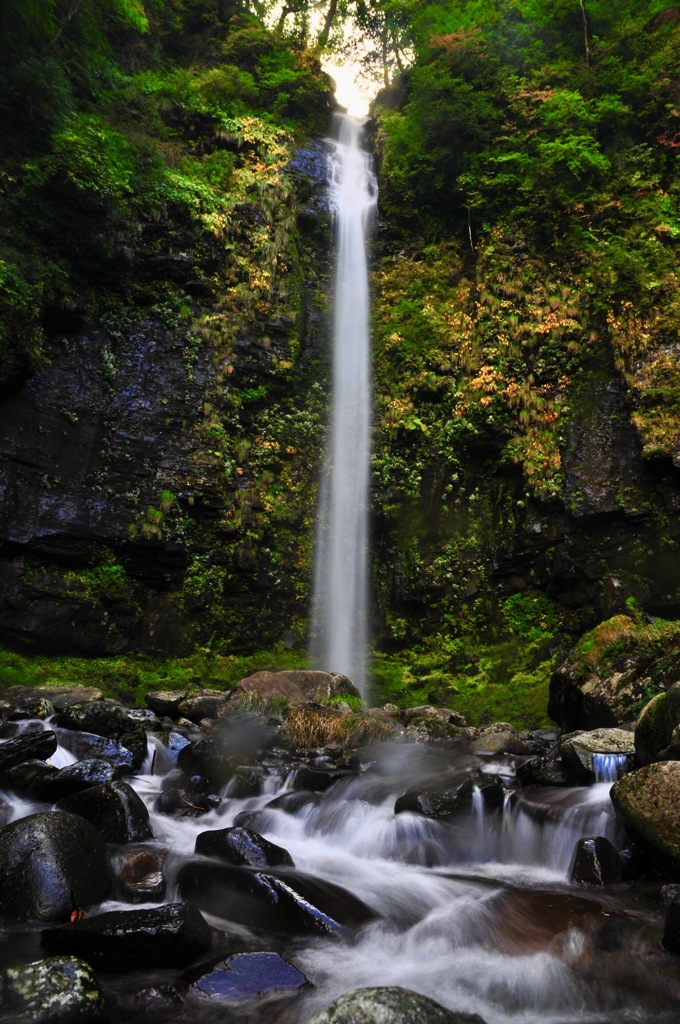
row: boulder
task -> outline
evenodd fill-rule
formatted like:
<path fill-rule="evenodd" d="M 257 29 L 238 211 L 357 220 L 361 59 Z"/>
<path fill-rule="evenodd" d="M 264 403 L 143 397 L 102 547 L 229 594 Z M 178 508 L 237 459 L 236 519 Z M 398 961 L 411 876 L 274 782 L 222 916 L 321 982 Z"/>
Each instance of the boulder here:
<path fill-rule="evenodd" d="M 245 865 L 253 867 L 273 867 L 282 865 L 293 866 L 293 860 L 286 850 L 270 842 L 256 832 L 246 828 L 230 827 L 224 829 L 207 831 L 199 834 L 196 839 L 195 852 L 202 855 L 214 857 L 234 865 Z"/>
<path fill-rule="evenodd" d="M 637 719 L 635 727 L 635 748 L 640 763 L 644 765 L 663 760 L 680 760 L 680 683 L 676 683 L 666 692 L 657 695 L 645 705 Z"/>
<path fill-rule="evenodd" d="M 665 690 L 678 680 L 677 634 L 673 633 L 650 640 L 648 623 L 641 617 L 619 614 L 601 623 L 583 637 L 566 660 L 556 670 L 551 677 L 548 710 L 549 717 L 567 732 L 605 727 L 629 726 L 633 724 L 641 701 L 652 688 Z"/>
<path fill-rule="evenodd" d="M 478 754 L 500 754 L 504 753 L 517 754 L 527 754 L 531 752 L 530 748 L 521 738 L 518 730 L 509 723 L 496 723 L 480 730 L 471 747 L 472 752 Z"/>
<path fill-rule="evenodd" d="M 223 727 L 208 736 L 203 736 L 179 751 L 176 765 L 189 776 L 200 775 L 209 779 L 212 784 L 219 788 L 231 778 L 236 768 L 252 763 L 263 751 L 289 743 L 289 737 L 281 719 L 253 712 L 238 715 L 224 722 Z"/>
<path fill-rule="evenodd" d="M 205 861 L 196 861 L 185 864 L 179 871 L 178 882 L 181 895 L 202 909 L 229 920 L 272 933 L 289 935 L 304 934 L 339 934 L 345 925 L 361 924 L 373 918 L 373 912 L 359 899 L 335 884 L 319 880 L 290 869 L 283 876 Z"/>
<path fill-rule="evenodd" d="M 160 717 L 167 716 L 171 718 L 177 718 L 179 715 L 179 705 L 188 695 L 186 691 L 180 690 L 172 691 L 158 691 L 148 692 L 145 696 L 145 701 L 148 707 L 156 714 Z"/>
<path fill-rule="evenodd" d="M 0 829 L 0 915 L 17 919 L 49 921 L 66 921 L 75 908 L 98 903 L 109 894 L 110 880 L 105 845 L 100 833 L 81 817 L 62 811 L 39 813 L 14 821 Z"/>
<path fill-rule="evenodd" d="M 59 740 L 62 746 L 80 760 L 106 760 L 115 768 L 118 776 L 132 773 L 136 762 L 135 755 L 125 746 L 116 740 L 92 733 L 59 729 Z"/>
<path fill-rule="evenodd" d="M 217 1003 L 232 1004 L 256 998 L 270 997 L 275 995 L 295 993 L 308 986 L 309 982 L 305 975 L 274 952 L 237 953 L 217 965 L 191 985 L 189 991 L 190 995 L 203 997 Z"/>
<path fill-rule="evenodd" d="M 57 802 L 58 809 L 79 815 L 91 823 L 108 842 L 116 843 L 138 842 L 153 838 L 148 812 L 144 803 L 130 785 L 122 781 L 115 781 L 92 787 L 63 798 Z"/>
<path fill-rule="evenodd" d="M 322 698 L 345 696 L 361 697 L 360 691 L 349 678 L 341 674 L 312 670 L 285 670 L 283 671 L 258 671 L 240 681 L 236 686 L 233 692 L 234 697 L 256 696 L 264 701 L 282 697 L 290 701 L 316 701 Z"/>
<path fill-rule="evenodd" d="M 467 725 L 465 718 L 457 712 L 449 708 L 445 708 L 431 705 L 426 705 L 408 708 L 401 711 L 393 705 L 386 705 L 383 710 L 389 710 L 390 716 L 395 714 L 403 720 L 405 724 L 411 723 L 414 719 L 423 718 L 429 718 L 447 724 L 463 727 Z"/>
<path fill-rule="evenodd" d="M 228 703 L 230 696 L 220 692 L 204 691 L 202 694 L 185 698 L 178 704 L 178 714 L 193 722 L 198 723 L 205 719 L 213 719 L 218 717 Z"/>
<path fill-rule="evenodd" d="M 83 961 L 69 956 L 57 956 L 6 969 L 2 975 L 2 1005 L 0 1009 L 0 1023 L 5 1024 L 91 1024 L 104 1019 L 104 1002 L 101 990 L 90 966 Z"/>
<path fill-rule="evenodd" d="M 122 848 L 115 857 L 113 866 L 115 875 L 116 895 L 122 900 L 133 903 L 158 902 L 164 898 L 166 887 L 166 880 L 164 875 L 162 858 L 157 851 L 146 847 L 127 847 Z"/>
<path fill-rule="evenodd" d="M 147 739 L 144 725 L 125 709 L 119 705 L 105 700 L 72 704 L 56 715 L 55 724 L 63 729 L 92 733 L 118 742 L 132 753 L 132 771 L 139 771 L 147 754 Z"/>
<path fill-rule="evenodd" d="M 473 783 L 467 772 L 459 772 L 445 780 L 434 784 L 414 787 L 403 794 L 396 801 L 394 811 L 395 815 L 406 811 L 418 813 L 433 818 L 447 818 L 457 813 L 469 811 L 472 805 Z"/>
<path fill-rule="evenodd" d="M 188 964 L 211 947 L 212 933 L 206 921 L 195 907 L 182 903 L 171 903 L 156 908 L 113 911 L 76 921 L 68 925 L 45 930 L 42 934 L 43 944 L 49 949 L 85 957 L 90 961 L 113 966 L 134 965 L 135 969 L 147 966 L 182 966 Z"/>
<path fill-rule="evenodd" d="M 430 998 L 400 987 L 361 988 L 341 996 L 322 1012 L 311 1019 L 308 1024 L 484 1024 L 483 1019 L 477 1015 L 447 1009 Z"/>
<path fill-rule="evenodd" d="M 45 760 L 51 756 L 57 749 L 57 737 L 54 731 L 47 730 L 24 733 L 11 739 L 0 741 L 0 770 L 4 770 L 28 760 L 38 759 Z"/>
<path fill-rule="evenodd" d="M 578 885 L 603 886 L 620 883 L 622 877 L 622 864 L 617 851 L 611 842 L 602 836 L 582 838 L 576 845 L 570 868 L 570 879 Z"/>
<path fill-rule="evenodd" d="M 611 799 L 618 817 L 635 840 L 644 847 L 658 865 L 676 874 L 680 873 L 680 762 L 670 761 L 652 764 L 625 775 L 614 784 L 611 791 Z"/>
<path fill-rule="evenodd" d="M 560 752 L 564 762 L 569 768 L 577 781 L 594 781 L 602 770 L 603 760 L 598 759 L 598 755 L 620 756 L 620 765 L 622 772 L 632 768 L 636 765 L 634 736 L 632 732 L 616 728 L 602 728 L 593 730 L 563 735 L 560 745 Z"/>
<path fill-rule="evenodd" d="M 29 761 L 15 767 L 6 772 L 6 779 L 14 791 L 35 800 L 53 803 L 65 797 L 91 787 L 115 780 L 121 771 L 109 762 L 102 759 L 88 759 L 57 769 L 40 761 Z"/>

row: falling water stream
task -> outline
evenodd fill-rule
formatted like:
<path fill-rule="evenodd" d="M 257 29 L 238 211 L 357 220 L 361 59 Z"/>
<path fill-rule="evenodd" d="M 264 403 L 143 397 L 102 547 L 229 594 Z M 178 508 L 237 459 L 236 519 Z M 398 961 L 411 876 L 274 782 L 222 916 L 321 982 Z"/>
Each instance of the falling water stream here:
<path fill-rule="evenodd" d="M 316 544 L 312 655 L 321 667 L 346 674 L 364 692 L 367 633 L 367 588 L 368 506 L 371 410 L 368 273 L 365 240 L 377 199 L 377 189 L 368 154 L 361 147 L 361 125 L 349 116 L 337 115 L 337 141 L 333 141 L 329 164 L 329 189 L 337 237 L 333 335 L 332 408 L 327 456 L 328 466 L 321 483 Z"/>
<path fill-rule="evenodd" d="M 303 971 L 313 986 L 298 997 L 220 1007 L 186 1001 L 149 1012 L 141 1009 L 145 992 L 183 991 L 188 974 L 173 968 L 101 977 L 114 1024 L 261 1024 L 304 1024 L 339 995 L 360 987 L 398 985 L 423 994 L 450 1008 L 479 1014 L 487 1024 L 672 1024 L 680 1015 L 680 961 L 662 950 L 660 941 L 665 909 L 658 892 L 622 885 L 599 888 L 578 886 L 569 881 L 570 863 L 576 842 L 584 836 L 603 835 L 621 850 L 627 842 L 613 815 L 608 782 L 574 788 L 515 788 L 512 757 L 460 758 L 454 769 L 471 768 L 480 782 L 469 811 L 445 822 L 409 812 L 395 813 L 395 799 L 414 784 L 445 778 L 454 768 L 451 752 L 408 744 L 389 744 L 361 750 L 359 769 L 323 792 L 300 793 L 293 773 L 272 770 L 256 796 L 232 797 L 227 782 L 219 806 L 199 817 L 166 815 L 154 809 L 166 775 L 174 767 L 166 748 L 152 736 L 145 768 L 130 781 L 149 809 L 154 838 L 149 845 L 164 857 L 168 902 L 178 899 L 175 879 L 182 864 L 195 857 L 194 846 L 198 833 L 243 823 L 290 852 L 298 871 L 358 896 L 376 913 L 374 919 L 339 936 L 305 935 L 285 938 L 260 934 L 202 907 L 207 922 L 237 948 L 274 950 Z M 9 793 L 0 794 L 15 819 L 39 809 Z M 503 781 L 505 800 L 489 802 L 482 797 L 482 780 Z M 4 932 L 5 959 L 21 949 L 22 940 Z M 74 759 L 60 745 L 54 762 L 63 765 Z M 130 909 L 130 904 L 108 901 L 97 910 Z"/>

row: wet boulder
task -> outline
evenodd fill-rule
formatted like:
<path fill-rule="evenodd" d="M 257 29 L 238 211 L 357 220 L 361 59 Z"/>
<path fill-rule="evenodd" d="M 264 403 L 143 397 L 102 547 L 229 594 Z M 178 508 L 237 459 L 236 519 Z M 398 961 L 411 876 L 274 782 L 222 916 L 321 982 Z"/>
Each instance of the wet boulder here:
<path fill-rule="evenodd" d="M 2 975 L 2 1005 L 0 1009 L 0 1024 L 91 1024 L 104 1019 L 104 1002 L 101 990 L 90 966 L 85 962 L 69 956 L 58 956 L 6 969 Z"/>
<path fill-rule="evenodd" d="M 233 1004 L 246 1000 L 296 993 L 310 984 L 303 973 L 274 952 L 237 953 L 217 965 L 191 985 L 189 995 L 208 999 L 214 1003 Z"/>
<path fill-rule="evenodd" d="M 345 925 L 360 924 L 373 918 L 374 914 L 362 901 L 339 886 L 290 870 L 280 877 L 273 874 L 204 861 L 195 861 L 183 865 L 178 876 L 179 889 L 183 897 L 203 909 L 226 919 L 272 933 L 289 935 L 302 934 L 339 934 Z"/>
<path fill-rule="evenodd" d="M 483 1019 L 477 1015 L 447 1009 L 430 998 L 400 987 L 378 987 L 359 989 L 342 995 L 323 1011 L 312 1019 L 308 1024 L 388 1024 L 462 1024 L 484 1024 Z"/>
<path fill-rule="evenodd" d="M 676 875 L 680 874 L 680 761 L 667 761 L 648 765 L 624 776 L 612 786 L 611 799 L 617 815 L 631 835 L 647 852 L 660 867 L 671 871 Z"/>
<path fill-rule="evenodd" d="M 135 965 L 134 968 L 148 966 L 182 966 L 188 964 L 210 948 L 212 940 L 210 927 L 196 908 L 184 903 L 173 903 L 154 908 L 113 911 L 84 918 L 65 926 L 45 930 L 42 934 L 43 944 L 50 950 L 86 957 L 88 961 L 113 966 Z"/>
<path fill-rule="evenodd" d="M 199 834 L 196 839 L 195 852 L 204 856 L 214 857 L 234 865 L 246 865 L 252 867 L 273 867 L 282 865 L 293 866 L 293 860 L 286 850 L 270 842 L 258 833 L 247 828 L 229 827 L 224 829 L 207 831 Z"/>
<path fill-rule="evenodd" d="M 62 798 L 85 789 L 111 781 L 119 777 L 120 771 L 108 761 L 101 759 L 88 759 L 57 769 L 40 761 L 30 761 L 9 770 L 6 774 L 7 781 L 14 791 L 35 800 L 54 803 Z"/>
<path fill-rule="evenodd" d="M 666 692 L 657 695 L 645 705 L 637 719 L 635 727 L 635 747 L 638 758 L 642 765 L 664 760 L 680 760 L 680 683 L 676 683 Z"/>
<path fill-rule="evenodd" d="M 576 845 L 570 868 L 570 879 L 578 885 L 599 886 L 605 886 L 619 883 L 622 878 L 622 865 L 618 852 L 611 842 L 604 837 L 599 836 L 580 839 Z"/>
<path fill-rule="evenodd" d="M 133 714 L 121 706 L 105 700 L 70 705 L 56 716 L 55 724 L 63 729 L 92 733 L 117 742 L 130 751 L 132 755 L 132 771 L 138 771 L 144 762 L 147 751 L 147 742 L 146 731 L 142 722 L 136 719 Z"/>
<path fill-rule="evenodd" d="M 236 715 L 223 723 L 222 728 L 207 736 L 201 737 L 179 751 L 176 764 L 188 776 L 200 775 L 207 777 L 214 786 L 221 787 L 232 777 L 236 769 L 253 762 L 265 751 L 278 746 L 287 746 L 290 740 L 282 720 L 253 712 Z"/>
<path fill-rule="evenodd" d="M 0 915 L 22 920 L 67 921 L 75 907 L 83 907 L 99 902 L 109 894 L 110 879 L 104 841 L 100 833 L 81 817 L 64 811 L 38 813 L 12 822 L 0 829 Z"/>
<path fill-rule="evenodd" d="M 398 814 L 406 811 L 418 813 L 433 818 L 448 818 L 458 813 L 469 811 L 472 805 L 473 785 L 471 778 L 466 772 L 459 772 L 446 780 L 428 785 L 413 787 L 399 797 L 395 804 L 394 813 Z"/>
<path fill-rule="evenodd" d="M 560 745 L 560 753 L 564 762 L 572 772 L 575 780 L 585 782 L 594 781 L 603 769 L 603 765 L 613 760 L 618 762 L 621 772 L 632 769 L 636 763 L 634 736 L 632 732 L 616 728 L 601 728 L 588 731 L 574 733 L 563 736 Z"/>
<path fill-rule="evenodd" d="M 157 902 L 163 899 L 166 889 L 166 880 L 164 875 L 162 858 L 157 851 L 146 847 L 137 847 L 125 846 L 117 853 L 113 862 L 116 892 L 118 898 L 131 903 Z"/>
<path fill-rule="evenodd" d="M 336 783 L 344 779 L 355 777 L 358 772 L 346 769 L 322 766 L 302 765 L 294 770 L 291 781 L 293 789 L 300 789 L 317 792 L 324 792 Z"/>
<path fill-rule="evenodd" d="M 106 760 L 116 769 L 117 776 L 128 775 L 132 773 L 135 762 L 135 756 L 128 748 L 118 741 L 92 733 L 59 729 L 59 739 L 63 747 L 80 760 Z"/>
<path fill-rule="evenodd" d="M 91 823 L 109 843 L 125 843 L 142 841 L 153 838 L 148 812 L 144 803 L 130 785 L 122 781 L 115 781 L 86 789 L 59 800 L 57 805 L 59 809 L 79 815 Z"/>
<path fill-rule="evenodd" d="M 45 760 L 51 756 L 57 749 L 57 737 L 54 731 L 47 730 L 23 733 L 18 736 L 0 742 L 0 770 L 5 770 L 15 765 L 34 759 Z"/>

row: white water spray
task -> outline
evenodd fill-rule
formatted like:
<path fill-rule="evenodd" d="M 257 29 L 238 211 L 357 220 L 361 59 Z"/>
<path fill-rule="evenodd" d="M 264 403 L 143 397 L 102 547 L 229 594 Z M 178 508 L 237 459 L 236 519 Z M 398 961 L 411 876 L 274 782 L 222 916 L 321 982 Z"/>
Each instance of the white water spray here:
<path fill-rule="evenodd" d="M 322 668 L 348 675 L 363 692 L 365 686 L 368 600 L 368 515 L 371 408 L 368 273 L 366 251 L 367 232 L 377 200 L 377 189 L 368 154 L 361 148 L 361 129 L 357 120 L 338 114 L 338 138 L 330 158 L 329 183 L 337 235 L 333 353 L 333 394 L 327 469 L 321 484 L 316 545 L 312 656 Z"/>

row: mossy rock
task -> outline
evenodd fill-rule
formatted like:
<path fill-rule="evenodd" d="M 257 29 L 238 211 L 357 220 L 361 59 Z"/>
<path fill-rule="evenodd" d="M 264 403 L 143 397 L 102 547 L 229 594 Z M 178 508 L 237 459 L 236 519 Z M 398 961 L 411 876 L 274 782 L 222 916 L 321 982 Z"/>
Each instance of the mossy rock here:
<path fill-rule="evenodd" d="M 611 792 L 611 799 L 617 815 L 630 833 L 650 855 L 653 862 L 676 877 L 680 877 L 680 761 L 667 761 L 648 765 L 624 776 L 613 785 Z"/>
<path fill-rule="evenodd" d="M 680 736 L 676 734 L 680 723 L 680 684 L 674 684 L 667 692 L 656 695 L 642 710 L 636 723 L 635 732 L 635 748 L 640 763 L 644 765 L 663 760 L 680 760 Z"/>

